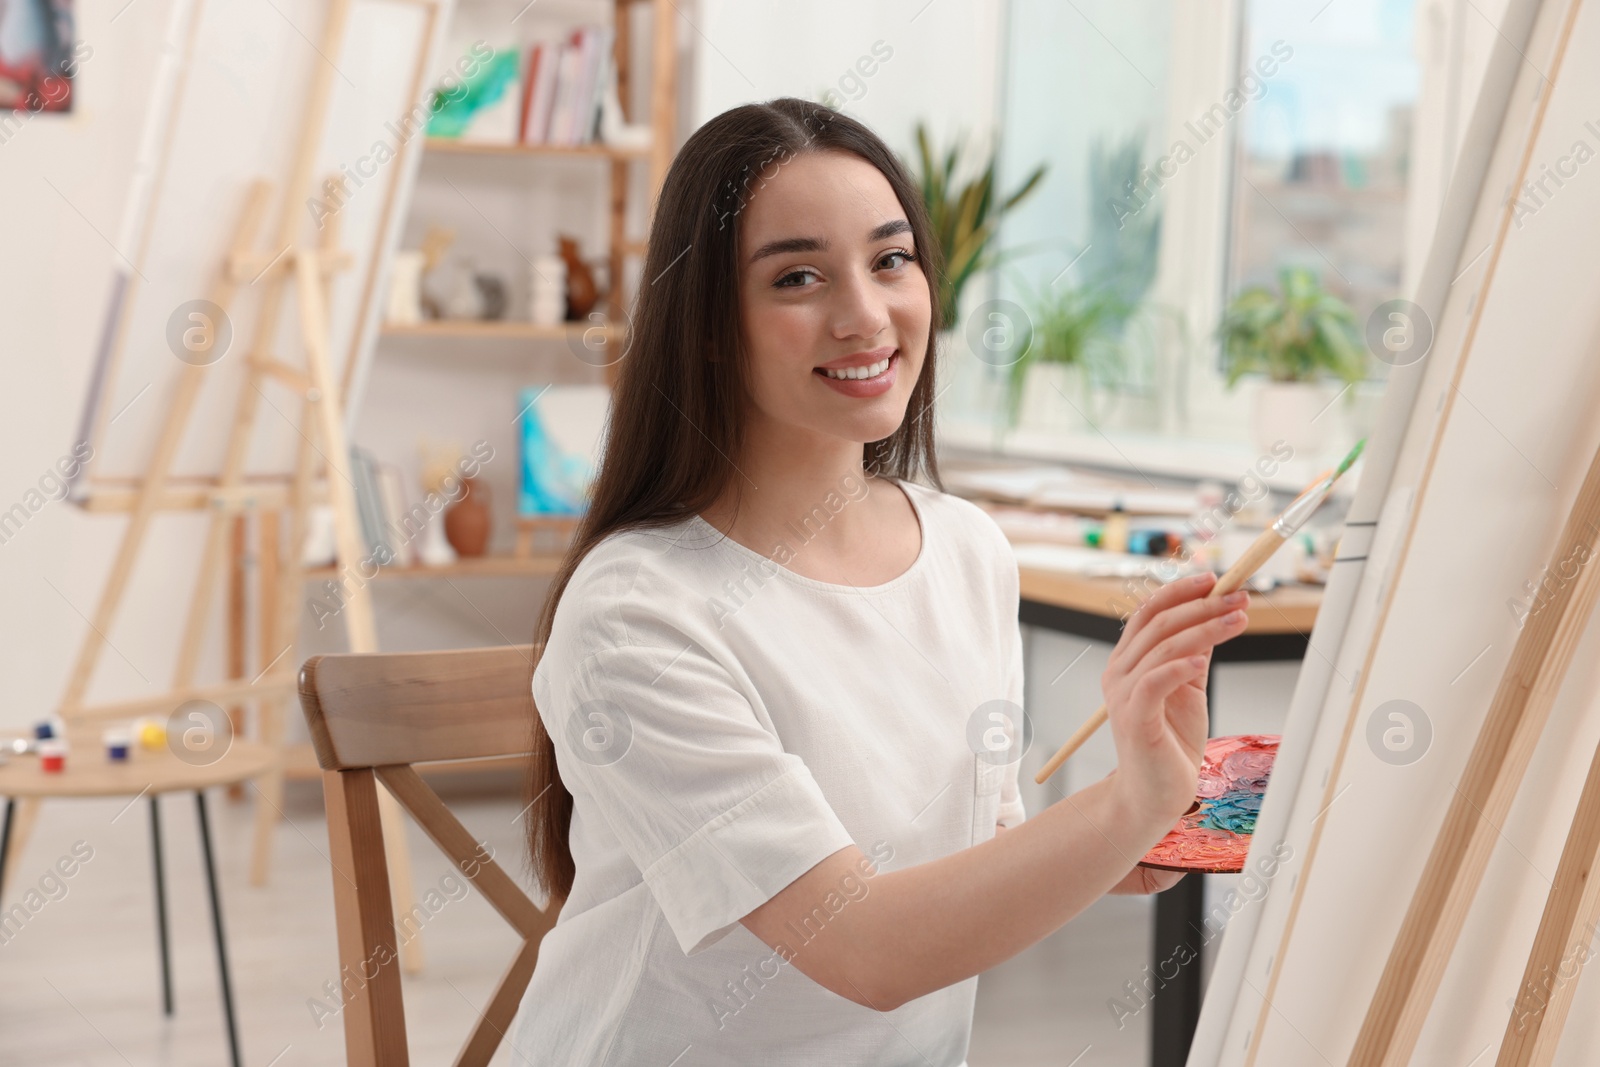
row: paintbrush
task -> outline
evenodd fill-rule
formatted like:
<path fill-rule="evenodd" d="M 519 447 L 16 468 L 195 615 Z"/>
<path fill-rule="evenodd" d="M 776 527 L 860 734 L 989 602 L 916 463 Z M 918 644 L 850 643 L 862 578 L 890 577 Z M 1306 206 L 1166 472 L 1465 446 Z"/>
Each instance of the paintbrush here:
<path fill-rule="evenodd" d="M 1290 538 L 1295 534 L 1330 493 L 1340 476 L 1348 470 L 1362 452 L 1365 442 L 1364 437 L 1356 444 L 1335 469 L 1320 476 L 1287 506 L 1277 518 L 1221 577 L 1207 594 L 1208 598 L 1222 597 L 1238 589 Z M 1103 704 L 1056 752 L 1035 777 L 1036 783 L 1043 784 L 1108 719 L 1108 708 Z"/>

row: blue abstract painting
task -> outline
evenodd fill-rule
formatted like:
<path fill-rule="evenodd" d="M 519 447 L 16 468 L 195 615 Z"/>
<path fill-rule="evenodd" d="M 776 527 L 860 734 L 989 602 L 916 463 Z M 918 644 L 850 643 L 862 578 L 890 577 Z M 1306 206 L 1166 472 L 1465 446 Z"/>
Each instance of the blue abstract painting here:
<path fill-rule="evenodd" d="M 586 510 L 587 495 L 598 461 L 597 451 L 609 401 L 609 391 L 605 387 L 569 386 L 524 389 L 520 396 L 520 480 L 518 512 L 523 516 L 581 514 Z"/>

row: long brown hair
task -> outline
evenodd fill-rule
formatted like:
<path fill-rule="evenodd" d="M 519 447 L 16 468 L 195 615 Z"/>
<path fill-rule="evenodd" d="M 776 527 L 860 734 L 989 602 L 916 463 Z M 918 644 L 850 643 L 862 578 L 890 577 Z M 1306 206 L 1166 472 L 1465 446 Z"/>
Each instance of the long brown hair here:
<path fill-rule="evenodd" d="M 666 175 L 654 212 L 627 349 L 613 392 L 603 450 L 585 513 L 549 588 L 535 635 L 536 657 L 549 638 L 559 600 L 580 560 L 607 536 L 621 530 L 668 526 L 710 507 L 733 478 L 746 431 L 746 371 L 740 338 L 738 237 L 742 210 L 783 165 L 801 153 L 830 150 L 852 153 L 877 167 L 891 185 L 910 224 L 914 246 L 928 281 L 932 315 L 924 363 L 901 426 L 888 438 L 864 444 L 863 469 L 901 480 L 924 478 L 942 490 L 934 448 L 932 404 L 934 396 L 940 255 L 917 187 L 893 152 L 867 127 L 840 112 L 794 97 L 734 108 L 707 122 L 688 138 Z M 538 713 L 534 712 L 528 840 L 534 875 L 554 902 L 569 894 L 576 870 L 568 842 L 573 802 L 558 773 L 553 743 Z"/>

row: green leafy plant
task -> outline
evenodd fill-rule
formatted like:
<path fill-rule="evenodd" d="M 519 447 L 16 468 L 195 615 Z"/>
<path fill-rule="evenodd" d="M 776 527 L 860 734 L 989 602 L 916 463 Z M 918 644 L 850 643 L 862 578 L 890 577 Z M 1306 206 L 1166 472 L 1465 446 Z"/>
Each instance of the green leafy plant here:
<path fill-rule="evenodd" d="M 1317 380 L 1324 371 L 1352 384 L 1366 375 L 1366 353 L 1356 317 L 1349 305 L 1323 288 L 1315 273 L 1305 267 L 1287 266 L 1279 270 L 1280 293 L 1258 286 L 1241 291 L 1228 305 L 1217 330 L 1227 383 L 1230 388 L 1246 373 L 1263 373 L 1273 382 L 1301 382 Z"/>
<path fill-rule="evenodd" d="M 1162 212 L 1160 203 L 1146 203 L 1136 208 L 1138 201 L 1129 191 L 1149 185 L 1148 167 L 1142 161 L 1145 133 L 1141 128 L 1114 142 L 1098 136 L 1091 145 L 1087 167 L 1089 241 L 1081 253 L 1080 276 L 1094 284 L 1110 288 L 1123 299 L 1130 313 L 1140 305 L 1153 283 L 1157 271 Z"/>
<path fill-rule="evenodd" d="M 918 122 L 915 131 L 917 162 L 913 168 L 944 260 L 944 272 L 939 280 L 941 309 L 940 330 L 957 325 L 959 296 L 970 279 L 999 262 L 994 242 L 1001 217 L 1034 190 L 1043 179 L 1047 167 L 1041 163 L 1023 181 L 1019 188 L 1008 196 L 996 196 L 995 187 L 996 160 L 992 153 L 975 177 L 957 186 L 955 172 L 963 154 L 962 145 L 951 146 L 938 158 L 930 144 L 925 124 Z"/>
<path fill-rule="evenodd" d="M 1033 294 L 1030 300 L 1028 336 L 1021 340 L 1023 354 L 1009 369 L 1007 414 L 1009 426 L 1017 425 L 1028 368 L 1037 364 L 1059 364 L 1077 369 L 1089 384 L 1100 386 L 1112 384 L 1120 377 L 1126 353 L 1122 332 L 1134 307 L 1113 288 L 1091 285 Z"/>

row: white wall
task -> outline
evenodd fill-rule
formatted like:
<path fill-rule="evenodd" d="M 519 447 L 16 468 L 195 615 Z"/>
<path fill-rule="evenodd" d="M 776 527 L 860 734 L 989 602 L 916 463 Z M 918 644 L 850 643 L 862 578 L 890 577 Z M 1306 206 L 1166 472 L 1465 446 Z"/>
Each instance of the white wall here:
<path fill-rule="evenodd" d="M 142 124 L 140 117 L 165 25 L 167 4 L 150 0 L 129 5 L 102 0 L 79 0 L 77 37 L 93 49 L 78 73 L 72 114 L 33 116 L 0 147 L 0 250 L 0 357 L 4 378 L 0 401 L 0 511 L 15 505 L 72 446 L 105 304 L 128 181 Z M 114 517 L 87 517 L 65 503 L 50 502 L 0 547 L 0 657 L 9 692 L 0 707 L 0 728 L 25 726 L 49 714 L 59 701 L 124 521 Z M 128 595 L 132 610 L 113 631 L 91 699 L 158 691 L 168 684 L 188 581 L 176 579 L 199 534 L 194 519 L 164 519 L 156 525 L 156 541 Z"/>
<path fill-rule="evenodd" d="M 863 3 L 858 0 L 814 0 L 800 5 L 740 0 L 701 0 L 695 20 L 697 53 L 691 84 L 691 114 L 696 124 L 739 104 L 787 95 L 816 99 L 829 87 L 842 96 L 841 110 L 871 126 L 897 153 L 910 154 L 915 121 L 926 119 L 935 138 L 947 139 L 958 131 L 983 131 L 993 124 L 996 112 L 998 42 L 1003 4 L 958 0 L 901 0 L 895 3 Z M 856 63 L 880 40 L 893 54 L 857 84 L 852 78 Z"/>

